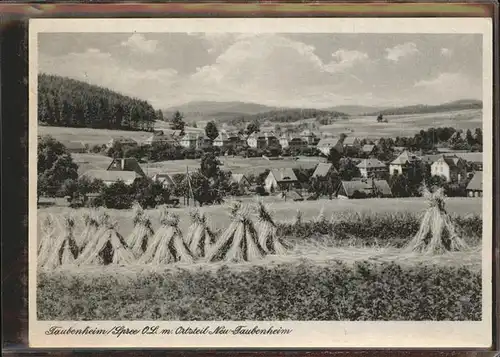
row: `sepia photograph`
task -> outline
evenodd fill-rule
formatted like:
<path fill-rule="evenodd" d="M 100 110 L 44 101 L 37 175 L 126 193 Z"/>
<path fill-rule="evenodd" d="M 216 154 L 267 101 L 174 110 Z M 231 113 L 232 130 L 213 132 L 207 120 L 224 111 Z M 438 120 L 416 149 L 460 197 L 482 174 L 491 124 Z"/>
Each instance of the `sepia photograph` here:
<path fill-rule="evenodd" d="M 483 19 L 285 19 L 123 20 L 71 20 L 31 20 L 30 36 L 30 339 L 38 346 L 149 346 L 153 347 L 258 346 L 378 347 L 458 346 L 487 347 L 491 342 L 492 146 L 492 103 L 491 20 Z"/>

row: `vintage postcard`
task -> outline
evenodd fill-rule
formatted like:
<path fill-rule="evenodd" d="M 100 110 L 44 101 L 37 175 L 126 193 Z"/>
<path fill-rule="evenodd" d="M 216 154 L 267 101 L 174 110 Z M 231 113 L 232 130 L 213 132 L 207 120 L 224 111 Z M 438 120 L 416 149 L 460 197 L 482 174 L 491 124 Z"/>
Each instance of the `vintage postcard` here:
<path fill-rule="evenodd" d="M 37 19 L 29 22 L 30 87 L 29 336 L 32 347 L 139 347 L 396 348 L 419 347 L 487 348 L 492 340 L 492 19 L 472 18 L 393 18 L 213 19 Z"/>

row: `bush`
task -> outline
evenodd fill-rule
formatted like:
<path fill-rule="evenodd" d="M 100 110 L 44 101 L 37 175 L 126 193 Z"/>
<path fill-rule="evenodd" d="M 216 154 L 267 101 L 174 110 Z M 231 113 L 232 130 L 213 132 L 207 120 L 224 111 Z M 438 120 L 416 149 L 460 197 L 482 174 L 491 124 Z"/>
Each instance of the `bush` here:
<path fill-rule="evenodd" d="M 231 270 L 226 266 L 221 268 L 215 273 L 203 270 L 167 269 L 154 272 L 139 272 L 126 279 L 121 275 L 110 270 L 99 275 L 63 272 L 40 273 L 37 282 L 38 319 L 57 321 L 82 320 L 151 320 L 208 321 L 235 320 L 265 321 L 282 320 L 309 321 L 313 320 L 332 321 L 344 320 L 353 321 L 414 321 L 437 320 L 444 321 L 481 320 L 481 274 L 465 268 L 426 266 L 404 267 L 393 263 L 380 265 L 364 262 L 358 263 L 353 266 L 334 262 L 326 267 L 304 263 L 299 265 L 284 264 L 271 267 L 253 266 L 246 270 Z"/>
<path fill-rule="evenodd" d="M 130 187 L 123 182 L 119 181 L 103 188 L 99 197 L 96 201 L 96 205 L 101 205 L 107 208 L 112 209 L 128 209 L 132 207 L 133 203 L 133 198 L 130 191 Z"/>

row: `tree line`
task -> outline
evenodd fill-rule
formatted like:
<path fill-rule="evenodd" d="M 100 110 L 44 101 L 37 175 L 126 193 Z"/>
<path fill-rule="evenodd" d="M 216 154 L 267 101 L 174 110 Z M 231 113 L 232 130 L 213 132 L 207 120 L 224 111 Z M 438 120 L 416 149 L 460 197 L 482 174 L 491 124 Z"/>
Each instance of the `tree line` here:
<path fill-rule="evenodd" d="M 58 76 L 45 74 L 39 74 L 38 79 L 38 121 L 44 125 L 55 126 L 78 127 L 105 129 L 136 130 L 153 131 L 155 120 L 163 119 L 161 111 L 157 111 L 146 101 L 126 96 L 105 88 L 76 80 Z"/>

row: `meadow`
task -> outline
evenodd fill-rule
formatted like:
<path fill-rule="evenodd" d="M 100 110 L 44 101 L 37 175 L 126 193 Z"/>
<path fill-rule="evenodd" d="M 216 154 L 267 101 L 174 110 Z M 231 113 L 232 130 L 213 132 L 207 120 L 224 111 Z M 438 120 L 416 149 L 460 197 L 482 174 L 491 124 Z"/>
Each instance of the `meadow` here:
<path fill-rule="evenodd" d="M 256 174 L 263 172 L 267 169 L 278 168 L 299 168 L 310 169 L 315 168 L 318 163 L 326 161 L 320 157 L 302 157 L 297 160 L 290 158 L 285 158 L 282 160 L 269 160 L 262 158 L 246 158 L 236 157 L 222 157 L 219 159 L 222 165 L 219 167 L 223 170 L 228 170 L 233 173 Z M 192 159 L 187 159 L 183 160 L 171 160 L 140 164 L 144 171 L 148 176 L 152 176 L 156 173 L 167 173 L 171 174 L 180 173 L 185 173 L 186 170 L 195 171 L 200 168 L 200 160 Z M 89 170 L 98 169 L 106 169 L 113 160 L 106 156 L 98 154 L 85 154 L 73 153 L 72 157 L 79 167 L 79 175 Z"/>
<path fill-rule="evenodd" d="M 330 133 L 336 135 L 340 132 L 344 132 L 352 136 L 363 138 L 377 139 L 383 137 L 389 137 L 394 138 L 398 136 L 404 137 L 411 136 L 417 133 L 421 130 L 426 130 L 431 127 L 451 127 L 465 131 L 468 129 L 474 131 L 475 128 L 482 127 L 482 110 L 476 109 L 438 113 L 401 115 L 395 115 L 385 116 L 389 123 L 377 123 L 375 116 L 354 116 L 344 120 L 340 120 L 332 124 L 321 126 L 317 129 L 323 133 Z"/>
<path fill-rule="evenodd" d="M 90 146 L 107 144 L 112 138 L 126 137 L 131 138 L 140 142 L 145 140 L 150 137 L 152 133 L 143 131 L 130 131 L 103 129 L 81 128 L 50 126 L 38 125 L 38 135 L 49 135 L 58 141 L 67 142 L 82 142 Z M 168 127 L 168 123 L 164 122 L 157 122 L 154 129 L 163 130 L 167 133 L 172 133 L 173 131 Z M 190 127 L 186 127 L 185 132 L 201 132 L 204 130 Z"/>

